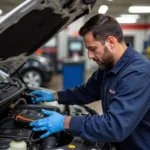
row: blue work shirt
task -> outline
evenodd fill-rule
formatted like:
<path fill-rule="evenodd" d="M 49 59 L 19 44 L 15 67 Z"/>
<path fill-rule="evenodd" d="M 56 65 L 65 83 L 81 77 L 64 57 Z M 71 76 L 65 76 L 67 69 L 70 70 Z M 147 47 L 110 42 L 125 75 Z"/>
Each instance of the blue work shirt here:
<path fill-rule="evenodd" d="M 104 70 L 97 70 L 89 79 L 85 84 L 73 88 L 58 92 L 59 102 L 61 104 L 87 104 L 101 99 L 102 101 L 103 114 L 101 115 L 96 114 L 92 116 L 72 116 L 70 123 L 70 130 L 73 135 L 81 137 L 91 141 L 106 142 L 113 142 L 118 150 L 150 150 L 150 62 L 143 56 L 133 49 L 129 43 L 127 49 L 117 63 L 112 69 L 108 71 Z"/>

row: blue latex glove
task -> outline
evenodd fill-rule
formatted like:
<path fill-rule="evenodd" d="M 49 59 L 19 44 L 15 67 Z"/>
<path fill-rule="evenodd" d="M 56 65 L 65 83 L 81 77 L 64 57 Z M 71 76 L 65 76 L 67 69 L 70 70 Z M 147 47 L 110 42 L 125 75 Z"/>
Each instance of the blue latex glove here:
<path fill-rule="evenodd" d="M 42 102 L 50 102 L 54 101 L 54 93 L 49 91 L 50 92 L 42 90 L 41 90 L 37 90 L 30 93 L 31 94 L 37 96 L 36 98 L 32 97 L 32 101 L 33 103 Z"/>
<path fill-rule="evenodd" d="M 44 138 L 54 133 L 57 133 L 65 130 L 64 127 L 64 121 L 66 117 L 66 116 L 60 114 L 54 111 L 50 111 L 42 109 L 43 114 L 48 115 L 49 117 L 42 119 L 37 120 L 31 123 L 30 124 L 31 127 L 33 127 L 33 131 L 47 131 L 46 133 L 40 136 L 40 138 Z"/>

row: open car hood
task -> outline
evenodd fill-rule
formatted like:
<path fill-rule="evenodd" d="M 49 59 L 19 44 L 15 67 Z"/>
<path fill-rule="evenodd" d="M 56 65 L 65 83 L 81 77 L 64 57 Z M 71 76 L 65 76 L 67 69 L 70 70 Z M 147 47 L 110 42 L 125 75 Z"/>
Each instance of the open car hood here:
<path fill-rule="evenodd" d="M 0 67 L 4 67 L 8 68 L 11 74 L 15 72 L 35 51 L 52 37 L 58 32 L 75 20 L 88 13 L 89 13 L 92 7 L 96 0 L 26 0 L 21 4 L 17 7 L 4 16 L 0 21 Z"/>

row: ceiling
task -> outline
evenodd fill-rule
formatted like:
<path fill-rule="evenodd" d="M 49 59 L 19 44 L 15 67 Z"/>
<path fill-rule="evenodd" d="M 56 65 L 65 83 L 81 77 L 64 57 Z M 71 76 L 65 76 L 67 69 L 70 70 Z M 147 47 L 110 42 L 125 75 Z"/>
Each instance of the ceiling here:
<path fill-rule="evenodd" d="M 113 1 L 105 0 L 97 0 L 97 3 L 94 8 L 92 12 L 94 13 L 92 14 L 97 14 L 98 12 L 99 7 L 102 5 L 106 5 L 108 6 L 108 10 L 107 13 L 115 17 L 121 16 L 119 15 L 122 14 L 129 14 L 128 11 L 129 6 L 136 5 L 142 6 L 143 5 L 150 6 L 150 0 L 111 0 Z M 146 16 L 150 14 L 148 14 L 141 14 L 141 16 Z"/>
<path fill-rule="evenodd" d="M 107 5 L 109 8 L 107 12 L 109 14 L 114 15 L 112 16 L 117 17 L 121 14 L 127 14 L 128 12 L 128 10 L 129 6 L 134 5 L 149 5 L 150 7 L 150 0 L 115 0 L 111 1 L 107 0 L 97 0 L 97 4 L 95 6 L 92 11 L 92 15 L 98 13 L 98 8 L 99 10 L 100 5 Z M 4 11 L 3 12 L 4 14 L 11 10 L 20 3 L 24 1 L 25 0 L 0 0 L 0 9 Z M 140 16 L 146 16 L 150 14 L 148 14 L 143 14 Z"/>

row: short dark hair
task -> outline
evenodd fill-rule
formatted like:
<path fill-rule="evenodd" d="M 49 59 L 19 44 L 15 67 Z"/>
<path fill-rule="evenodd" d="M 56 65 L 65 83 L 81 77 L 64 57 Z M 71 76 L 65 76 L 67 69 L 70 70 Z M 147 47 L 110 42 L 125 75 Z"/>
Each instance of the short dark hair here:
<path fill-rule="evenodd" d="M 100 14 L 98 14 L 94 16 L 87 21 L 84 26 L 80 29 L 79 33 L 81 36 L 85 36 L 86 33 L 91 32 L 93 33 L 93 37 L 98 40 L 104 43 L 105 41 L 108 37 L 109 36 L 114 36 L 117 40 L 120 43 L 124 41 L 123 32 L 120 25 L 115 18 L 112 17 L 108 15 Z"/>

